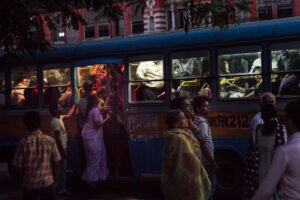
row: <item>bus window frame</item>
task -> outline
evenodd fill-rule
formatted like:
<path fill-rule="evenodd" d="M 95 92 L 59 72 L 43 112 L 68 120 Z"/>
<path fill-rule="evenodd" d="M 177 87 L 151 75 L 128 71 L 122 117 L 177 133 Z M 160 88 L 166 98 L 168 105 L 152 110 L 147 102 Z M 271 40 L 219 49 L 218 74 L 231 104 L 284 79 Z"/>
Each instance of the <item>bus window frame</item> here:
<path fill-rule="evenodd" d="M 125 84 L 126 88 L 125 92 L 127 93 L 125 97 L 127 102 L 129 106 L 150 105 L 165 105 L 167 102 L 169 97 L 166 95 L 164 101 L 162 100 L 151 100 L 133 101 L 129 98 L 131 98 L 131 84 L 134 83 L 145 82 L 145 80 L 131 80 L 130 73 L 130 63 L 143 62 L 158 60 L 161 60 L 163 63 L 163 79 L 152 79 L 149 81 L 163 81 L 165 89 L 164 88 L 165 94 L 166 94 L 167 94 L 167 89 L 168 79 L 166 76 L 166 63 L 164 53 L 158 52 L 152 52 L 152 53 L 140 55 L 136 54 L 128 56 L 127 58 L 127 62 L 125 66 L 127 66 L 126 75 L 127 76 Z"/>
<path fill-rule="evenodd" d="M 222 102 L 237 101 L 256 101 L 260 98 L 259 97 L 253 98 L 240 98 L 242 97 L 236 98 L 221 98 L 220 95 L 220 78 L 223 77 L 229 77 L 238 76 L 236 77 L 247 76 L 260 75 L 262 78 L 263 83 L 262 81 L 263 92 L 265 92 L 265 88 L 264 77 L 265 75 L 264 70 L 266 67 L 263 60 L 265 59 L 264 56 L 264 47 L 261 42 L 259 43 L 234 45 L 230 47 L 226 46 L 220 46 L 215 49 L 215 65 L 216 75 L 214 79 L 216 82 L 216 90 L 217 94 L 216 96 L 218 101 Z M 220 55 L 221 56 L 231 54 L 235 54 L 254 53 L 258 53 L 256 52 L 261 52 L 261 72 L 257 74 L 258 73 L 239 73 L 233 74 L 235 73 L 225 74 L 220 74 L 219 71 L 219 64 L 218 60 Z M 249 51 L 250 48 L 253 51 Z"/>
<path fill-rule="evenodd" d="M 38 79 L 39 73 L 39 66 L 35 65 L 19 65 L 21 66 L 12 67 L 10 68 L 8 76 L 9 76 L 9 87 L 7 83 L 6 90 L 7 88 L 6 92 L 8 96 L 9 103 L 7 102 L 5 103 L 10 105 L 10 108 L 13 109 L 19 110 L 31 108 L 37 108 L 40 106 L 39 101 L 40 90 L 39 85 L 39 77 Z M 28 71 L 35 71 L 36 73 L 37 80 L 37 84 L 36 88 L 38 89 L 38 103 L 35 105 L 22 105 L 20 106 L 12 104 L 11 95 L 11 94 L 14 89 L 19 89 L 15 87 L 12 87 L 12 74 L 14 71 L 14 69 L 21 69 L 21 68 L 25 69 L 26 68 L 30 70 Z"/>
<path fill-rule="evenodd" d="M 270 59 L 269 60 L 269 66 L 266 76 L 268 76 L 269 80 L 269 86 L 268 90 L 272 93 L 271 76 L 274 74 L 289 74 L 295 72 L 300 72 L 300 69 L 298 70 L 277 71 L 273 71 L 272 68 L 272 51 L 279 51 L 293 49 L 298 49 L 299 52 L 300 50 L 300 39 L 292 39 L 294 40 L 284 41 L 273 41 L 269 46 L 269 50 L 268 54 Z M 274 94 L 276 98 L 281 99 L 290 99 L 299 98 L 300 96 L 300 95 L 282 95 Z M 300 57 L 300 52 L 299 55 Z"/>
<path fill-rule="evenodd" d="M 41 100 L 40 105 L 44 108 L 46 108 L 50 106 L 44 103 L 44 94 L 43 90 L 44 88 L 57 87 L 66 87 L 71 86 L 72 90 L 72 106 L 75 102 L 74 93 L 75 92 L 74 83 L 74 76 L 72 75 L 73 71 L 72 69 L 74 68 L 71 63 L 63 62 L 64 63 L 45 64 L 40 66 L 41 73 L 40 75 L 41 89 L 39 89 L 39 93 L 41 93 Z M 55 70 L 58 69 L 69 69 L 70 71 L 70 84 L 60 85 L 43 86 L 44 74 L 44 70 Z M 66 108 L 73 107 L 71 106 L 67 106 Z"/>

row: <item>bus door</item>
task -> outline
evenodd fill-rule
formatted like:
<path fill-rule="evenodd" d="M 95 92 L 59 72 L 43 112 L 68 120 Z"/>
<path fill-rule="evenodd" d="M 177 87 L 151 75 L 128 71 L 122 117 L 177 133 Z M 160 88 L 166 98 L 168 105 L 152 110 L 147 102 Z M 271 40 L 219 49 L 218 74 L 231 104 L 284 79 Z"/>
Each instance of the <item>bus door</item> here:
<path fill-rule="evenodd" d="M 124 96 L 123 98 L 124 90 L 124 65 L 121 59 L 92 59 L 90 60 L 81 60 L 75 62 L 74 75 L 75 91 L 77 100 L 84 98 L 87 96 L 83 88 L 84 83 L 88 82 L 92 84 L 92 89 L 91 93 L 95 94 L 98 97 L 101 114 L 104 120 L 108 116 L 110 116 L 110 120 L 103 126 L 103 138 L 106 149 L 107 157 L 107 165 L 111 176 L 128 176 L 131 174 L 130 169 L 130 165 L 127 141 L 127 135 L 124 126 L 125 119 L 124 118 Z"/>

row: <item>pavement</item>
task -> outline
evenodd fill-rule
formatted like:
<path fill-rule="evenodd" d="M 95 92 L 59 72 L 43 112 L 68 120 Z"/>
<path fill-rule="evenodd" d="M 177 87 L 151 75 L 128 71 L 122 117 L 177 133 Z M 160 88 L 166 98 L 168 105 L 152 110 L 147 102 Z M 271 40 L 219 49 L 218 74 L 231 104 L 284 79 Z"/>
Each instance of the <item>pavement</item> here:
<path fill-rule="evenodd" d="M 79 176 L 68 172 L 67 181 L 67 189 L 70 193 L 65 196 L 59 197 L 59 200 L 100 200 L 98 199 L 109 200 L 115 199 L 124 200 L 161 200 L 162 198 L 160 187 L 160 176 L 156 175 L 143 175 L 137 179 L 130 177 L 109 177 L 107 181 L 101 182 L 97 185 L 97 190 L 93 189 L 86 183 L 81 180 Z M 0 163 L 0 200 L 21 200 L 21 193 L 22 189 L 20 185 L 17 185 L 14 181 L 10 179 L 7 168 L 6 163 Z"/>

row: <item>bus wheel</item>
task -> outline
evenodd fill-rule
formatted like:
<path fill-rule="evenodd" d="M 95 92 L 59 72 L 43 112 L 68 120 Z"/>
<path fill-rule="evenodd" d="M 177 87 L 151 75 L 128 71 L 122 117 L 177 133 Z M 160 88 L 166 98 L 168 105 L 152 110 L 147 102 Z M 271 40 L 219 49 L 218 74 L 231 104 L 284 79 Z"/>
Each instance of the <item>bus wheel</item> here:
<path fill-rule="evenodd" d="M 217 172 L 217 183 L 215 195 L 216 199 L 232 199 L 230 200 L 238 199 L 242 199 L 243 181 L 242 177 L 243 163 L 241 159 L 236 153 L 229 151 L 216 151 L 215 154 L 215 158 L 217 165 L 218 163 L 219 168 Z"/>

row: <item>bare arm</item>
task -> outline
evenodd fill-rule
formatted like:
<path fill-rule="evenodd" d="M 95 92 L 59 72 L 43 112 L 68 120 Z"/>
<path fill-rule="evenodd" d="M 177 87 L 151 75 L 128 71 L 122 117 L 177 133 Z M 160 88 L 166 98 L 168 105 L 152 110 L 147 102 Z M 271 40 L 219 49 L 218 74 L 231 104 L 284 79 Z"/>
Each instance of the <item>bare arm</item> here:
<path fill-rule="evenodd" d="M 60 131 L 54 131 L 54 136 L 56 141 L 57 147 L 60 153 L 60 154 L 63 158 L 67 158 L 67 152 L 63 147 L 61 140 L 59 136 L 60 136 Z"/>
<path fill-rule="evenodd" d="M 75 113 L 77 109 L 77 104 L 78 103 L 74 104 L 67 114 L 62 117 L 65 119 L 67 119 L 72 117 Z"/>

